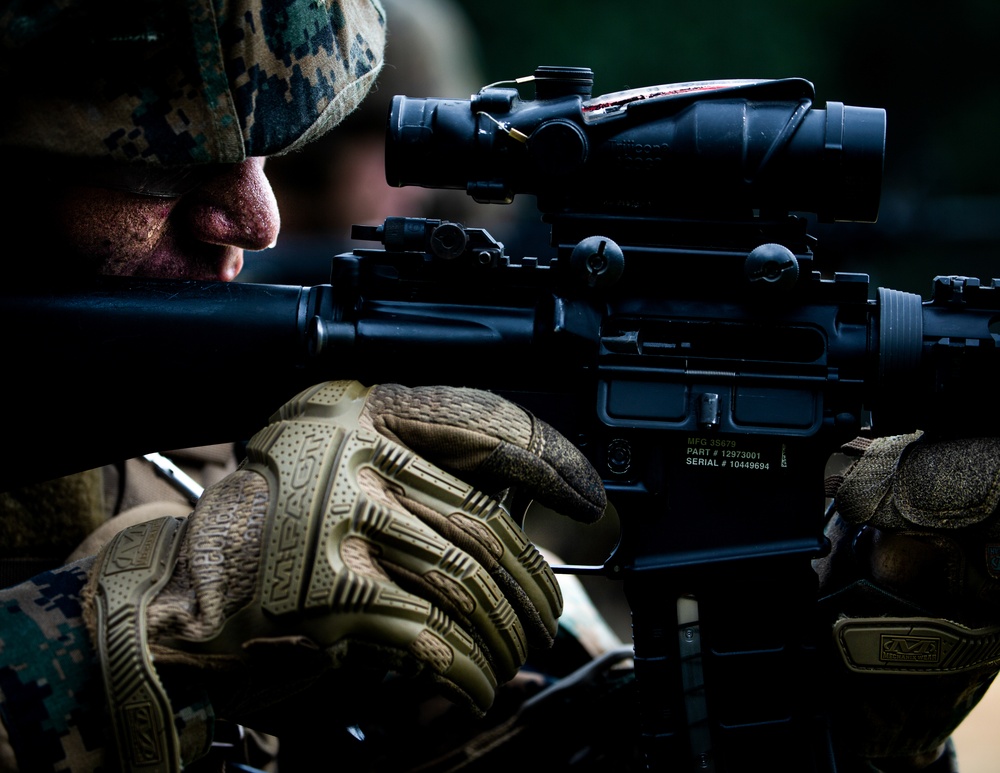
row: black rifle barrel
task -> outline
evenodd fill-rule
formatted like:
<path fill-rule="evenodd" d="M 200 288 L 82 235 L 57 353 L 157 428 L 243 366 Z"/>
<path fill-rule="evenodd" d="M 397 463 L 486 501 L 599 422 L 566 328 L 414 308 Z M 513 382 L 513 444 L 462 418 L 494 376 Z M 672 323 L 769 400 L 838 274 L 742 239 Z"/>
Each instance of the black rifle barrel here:
<path fill-rule="evenodd" d="M 485 386 L 494 374 L 528 363 L 534 331 L 534 312 L 522 309 L 441 309 L 437 316 L 389 305 L 360 322 L 338 323 L 330 286 L 306 287 L 103 278 L 84 287 L 5 287 L 0 305 L 0 350 L 9 370 L 5 391 L 11 408 L 0 468 L 0 490 L 15 484 L 46 479 L 154 451 L 247 439 L 266 424 L 269 415 L 300 390 L 325 379 L 342 378 L 472 382 Z"/>

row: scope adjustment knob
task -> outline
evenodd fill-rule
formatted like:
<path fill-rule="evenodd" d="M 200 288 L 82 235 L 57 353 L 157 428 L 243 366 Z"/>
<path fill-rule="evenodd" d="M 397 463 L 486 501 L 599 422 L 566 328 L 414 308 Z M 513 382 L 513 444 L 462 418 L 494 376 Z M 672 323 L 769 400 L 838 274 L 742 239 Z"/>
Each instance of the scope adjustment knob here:
<path fill-rule="evenodd" d="M 580 171 L 586 163 L 589 151 L 587 139 L 581 128 L 571 121 L 563 119 L 555 119 L 543 123 L 532 132 L 527 141 L 527 147 L 538 173 L 546 178 L 565 178 Z"/>
<path fill-rule="evenodd" d="M 536 98 L 540 100 L 557 98 L 565 96 L 578 95 L 584 99 L 589 99 L 592 95 L 594 80 L 594 73 L 591 68 L 581 67 L 547 66 L 537 66 L 533 75 L 536 93 Z"/>

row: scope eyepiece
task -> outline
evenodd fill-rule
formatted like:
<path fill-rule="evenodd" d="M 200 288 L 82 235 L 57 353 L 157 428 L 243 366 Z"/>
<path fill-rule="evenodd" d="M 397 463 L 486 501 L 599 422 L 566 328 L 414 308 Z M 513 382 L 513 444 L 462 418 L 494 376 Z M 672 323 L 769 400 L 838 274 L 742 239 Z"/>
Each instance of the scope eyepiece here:
<path fill-rule="evenodd" d="M 389 114 L 386 141 L 386 178 L 389 185 L 463 189 L 479 201 L 507 203 L 518 194 L 535 195 L 542 212 L 612 213 L 685 218 L 752 217 L 754 213 L 814 212 L 823 221 L 875 222 L 878 213 L 885 149 L 885 110 L 829 102 L 825 110 L 813 108 L 813 84 L 801 79 L 708 81 L 658 86 L 590 97 L 594 76 L 588 68 L 540 67 L 535 71 L 536 98 L 522 99 L 517 89 L 499 84 L 485 88 L 468 100 L 394 96 Z"/>

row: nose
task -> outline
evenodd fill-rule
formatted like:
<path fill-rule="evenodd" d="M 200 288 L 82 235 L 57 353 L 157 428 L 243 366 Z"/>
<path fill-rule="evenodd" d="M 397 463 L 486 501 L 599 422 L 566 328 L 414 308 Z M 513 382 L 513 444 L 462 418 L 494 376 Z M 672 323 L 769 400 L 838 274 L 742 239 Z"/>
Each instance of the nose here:
<path fill-rule="evenodd" d="M 280 220 L 276 199 L 263 170 L 264 158 L 249 158 L 222 171 L 205 182 L 189 196 L 189 221 L 196 238 L 207 243 L 253 250 L 265 249 L 275 243 L 280 227 Z"/>

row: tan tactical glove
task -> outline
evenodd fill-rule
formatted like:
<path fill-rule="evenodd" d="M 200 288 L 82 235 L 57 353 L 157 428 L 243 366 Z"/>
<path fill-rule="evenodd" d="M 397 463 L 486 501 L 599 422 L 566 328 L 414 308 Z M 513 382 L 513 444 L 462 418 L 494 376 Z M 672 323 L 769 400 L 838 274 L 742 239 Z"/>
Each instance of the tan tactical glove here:
<path fill-rule="evenodd" d="M 884 770 L 917 770 L 942 754 L 948 737 L 980 699 L 1000 667 L 1000 524 L 996 515 L 1000 493 L 1000 439 L 985 438 L 931 442 L 919 433 L 854 444 L 853 453 L 860 454 L 835 494 L 838 515 L 827 530 L 834 547 L 829 558 L 817 563 L 825 605 L 834 624 L 834 647 L 843 671 L 836 674 L 831 685 L 839 726 L 837 741 Z"/>
<path fill-rule="evenodd" d="M 308 389 L 285 405 L 249 443 L 247 463 L 206 491 L 188 520 L 160 519 L 124 531 L 101 552 L 90 585 L 111 707 L 124 716 L 163 697 L 146 652 L 158 666 L 182 664 L 202 670 L 215 702 L 240 712 L 286 697 L 330 668 L 358 663 L 405 673 L 428 672 L 449 695 L 481 711 L 489 708 L 498 684 L 511 678 L 526 659 L 528 645 L 550 645 L 561 609 L 560 589 L 550 568 L 499 502 L 443 470 L 464 476 L 494 494 L 512 484 L 559 512 L 590 523 L 602 515 L 606 501 L 599 476 L 571 443 L 526 411 L 491 393 L 457 388 L 364 387 L 356 382 L 331 382 Z M 123 752 L 135 747 L 135 737 L 123 741 Z M 118 734 L 132 732 L 129 719 Z"/>

